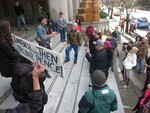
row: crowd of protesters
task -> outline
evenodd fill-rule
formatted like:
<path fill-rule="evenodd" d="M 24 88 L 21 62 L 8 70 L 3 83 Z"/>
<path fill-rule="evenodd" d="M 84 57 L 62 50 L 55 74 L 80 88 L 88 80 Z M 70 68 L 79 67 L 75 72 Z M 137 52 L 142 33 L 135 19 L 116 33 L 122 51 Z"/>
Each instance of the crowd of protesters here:
<path fill-rule="evenodd" d="M 14 49 L 13 44 L 13 40 L 11 36 L 10 30 L 10 26 L 8 22 L 4 20 L 0 20 L 0 71 L 2 76 L 12 78 L 11 86 L 13 90 L 13 96 L 19 103 L 15 108 L 11 109 L 0 109 L 0 113 L 43 113 L 44 106 L 47 102 L 48 97 L 47 96 L 43 82 L 47 78 L 45 77 L 50 77 L 48 71 L 43 68 L 43 66 L 37 63 L 32 63 L 23 57 Z M 86 28 L 86 39 L 85 37 L 86 45 L 86 54 L 85 56 L 89 62 L 90 66 L 89 72 L 92 83 L 92 90 L 86 92 L 81 99 L 79 103 L 79 109 L 78 113 L 109 113 L 113 111 L 117 110 L 118 106 L 116 96 L 113 90 L 112 91 L 106 83 L 109 74 L 109 68 L 113 73 L 114 69 L 114 60 L 116 49 L 121 41 L 121 34 L 118 27 L 116 27 L 112 34 L 107 25 L 105 30 L 104 28 L 104 33 L 107 37 L 103 42 L 103 33 L 99 32 L 95 27 L 92 22 L 89 22 Z M 123 43 L 121 52 L 119 56 L 119 66 L 123 76 L 123 80 L 121 82 L 123 86 L 127 87 L 130 82 L 131 70 L 134 68 L 138 74 L 145 74 L 146 76 L 145 84 L 142 89 L 143 95 L 139 99 L 134 109 L 137 113 L 148 113 L 150 110 L 150 51 L 149 47 L 150 43 L 150 33 L 149 31 L 145 37 L 137 36 L 135 42 L 130 41 L 127 43 Z M 49 21 L 44 15 L 39 17 L 39 24 L 36 28 L 37 35 L 36 40 L 40 46 L 50 49 L 52 49 L 50 44 L 51 37 L 57 34 L 56 32 L 60 32 L 60 42 L 67 42 L 67 46 L 65 50 L 65 63 L 70 62 L 70 52 L 73 47 L 74 53 L 74 64 L 76 64 L 78 59 L 78 52 L 79 48 L 82 44 L 82 25 L 79 18 L 76 18 L 75 22 L 68 24 L 68 30 L 67 27 L 67 22 L 63 15 L 60 11 L 58 20 L 53 20 Z M 24 23 L 25 30 L 27 30 L 26 24 L 23 20 L 23 8 L 16 3 L 16 11 L 18 17 L 18 24 L 19 30 L 21 29 L 19 21 L 23 21 Z M 52 28 L 48 27 L 49 22 L 52 24 Z M 122 33 L 124 30 L 122 27 Z"/>

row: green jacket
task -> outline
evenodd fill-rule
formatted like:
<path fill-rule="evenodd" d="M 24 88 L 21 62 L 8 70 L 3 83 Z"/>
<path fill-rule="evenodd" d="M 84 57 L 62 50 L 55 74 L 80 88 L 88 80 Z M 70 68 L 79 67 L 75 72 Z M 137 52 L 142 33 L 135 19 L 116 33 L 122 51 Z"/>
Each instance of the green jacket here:
<path fill-rule="evenodd" d="M 67 36 L 67 44 L 76 44 L 80 46 L 81 44 L 81 36 L 80 32 L 79 32 L 76 30 L 70 30 L 72 31 L 68 31 Z"/>
<path fill-rule="evenodd" d="M 80 101 L 79 106 L 79 112 L 77 113 L 111 113 L 109 112 L 117 110 L 117 99 L 115 93 L 106 85 L 100 88 L 92 89 L 91 91 L 87 91 Z"/>

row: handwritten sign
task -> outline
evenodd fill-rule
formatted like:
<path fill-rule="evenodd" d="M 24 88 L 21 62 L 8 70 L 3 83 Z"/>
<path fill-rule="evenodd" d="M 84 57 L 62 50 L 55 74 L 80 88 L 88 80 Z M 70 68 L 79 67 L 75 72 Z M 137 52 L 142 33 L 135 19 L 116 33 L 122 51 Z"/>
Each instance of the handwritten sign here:
<path fill-rule="evenodd" d="M 23 56 L 29 60 L 31 61 L 35 61 L 41 64 L 50 72 L 54 74 L 58 75 L 62 77 L 64 77 L 63 63 L 62 60 L 61 54 L 52 50 L 50 50 L 46 48 L 40 46 L 36 44 L 23 39 L 17 36 L 12 34 L 12 35 L 14 42 L 14 46 L 17 51 Z"/>

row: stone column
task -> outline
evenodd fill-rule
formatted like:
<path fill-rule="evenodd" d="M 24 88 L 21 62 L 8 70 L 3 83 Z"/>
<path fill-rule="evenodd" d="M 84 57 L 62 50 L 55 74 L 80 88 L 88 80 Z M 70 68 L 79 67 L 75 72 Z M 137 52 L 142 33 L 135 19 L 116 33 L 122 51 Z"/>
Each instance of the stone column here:
<path fill-rule="evenodd" d="M 48 0 L 49 11 L 51 19 L 55 19 L 59 17 L 59 12 L 63 12 L 65 18 L 68 20 L 68 5 L 67 0 Z"/>
<path fill-rule="evenodd" d="M 74 16 L 77 15 L 77 12 L 79 8 L 79 2 L 80 4 L 79 0 L 73 0 L 73 12 Z"/>
<path fill-rule="evenodd" d="M 73 1 L 72 0 L 68 0 L 68 12 L 69 20 L 73 20 L 74 17 L 73 12 Z"/>

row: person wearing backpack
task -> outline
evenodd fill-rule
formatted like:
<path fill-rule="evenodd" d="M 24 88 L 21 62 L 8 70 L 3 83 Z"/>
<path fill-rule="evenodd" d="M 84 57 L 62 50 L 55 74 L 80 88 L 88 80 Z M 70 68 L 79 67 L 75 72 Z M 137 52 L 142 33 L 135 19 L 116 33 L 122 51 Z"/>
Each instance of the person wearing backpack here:
<path fill-rule="evenodd" d="M 117 100 L 116 96 L 113 90 L 112 90 L 105 84 L 106 80 L 106 76 L 105 75 L 102 71 L 98 70 L 95 70 L 93 74 L 92 73 L 92 77 L 93 85 L 92 90 L 85 92 L 85 93 L 82 97 L 79 103 L 79 108 L 78 113 L 111 113 L 109 112 L 113 111 L 117 110 L 118 107 Z"/>
<path fill-rule="evenodd" d="M 10 31 L 10 25 L 7 21 L 3 20 L 0 20 L 0 72 L 2 76 L 7 77 L 12 77 L 11 86 L 13 90 L 13 96 L 14 96 L 16 100 L 23 104 L 27 103 L 32 100 L 29 95 L 33 90 L 32 86 L 33 86 L 32 72 L 34 68 L 32 63 L 28 60 L 21 56 L 17 50 L 13 47 L 13 40 Z M 43 113 L 43 110 L 44 106 L 47 102 L 48 98 L 45 90 L 44 83 L 43 83 L 46 78 L 47 74 L 46 76 L 45 69 L 44 72 L 42 72 L 39 79 L 40 87 L 42 91 L 42 106 L 38 113 Z"/>

